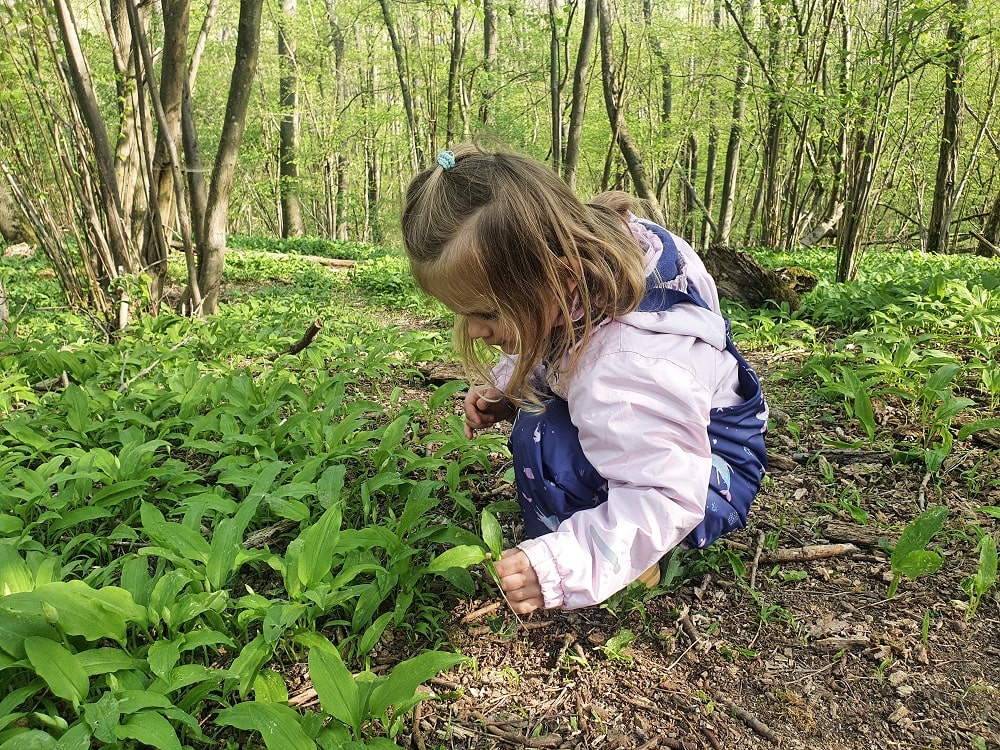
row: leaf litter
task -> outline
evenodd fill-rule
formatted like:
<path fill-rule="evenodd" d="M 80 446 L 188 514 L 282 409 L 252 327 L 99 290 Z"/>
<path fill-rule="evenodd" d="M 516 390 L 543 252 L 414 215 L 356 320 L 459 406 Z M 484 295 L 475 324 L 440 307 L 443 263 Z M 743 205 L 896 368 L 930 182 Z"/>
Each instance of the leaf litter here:
<path fill-rule="evenodd" d="M 399 744 L 416 748 L 689 748 L 972 748 L 1000 746 L 1000 615 L 995 587 L 985 595 L 973 617 L 961 583 L 977 572 L 977 549 L 969 524 L 996 535 L 998 519 L 980 509 L 1000 505 L 1000 457 L 995 447 L 971 439 L 957 444 L 937 477 L 928 481 L 923 464 L 893 462 L 891 453 L 829 448 L 857 428 L 827 405 L 816 406 L 804 393 L 768 388 L 770 401 L 781 416 L 769 435 L 770 477 L 752 510 L 747 528 L 705 552 L 685 552 L 679 582 L 649 592 L 630 589 L 603 606 L 574 611 L 544 611 L 520 619 L 501 605 L 490 577 L 480 570 L 476 597 L 455 602 L 448 631 L 452 646 L 475 662 L 440 675 L 429 684 L 437 699 L 420 704 Z M 946 528 L 930 544 L 943 559 L 941 570 L 914 580 L 903 579 L 890 599 L 891 550 L 902 532 L 925 508 L 941 505 L 950 509 Z M 514 491 L 500 479 L 509 466 L 499 454 L 494 464 L 495 496 Z M 523 532 L 513 514 L 499 515 L 508 545 Z M 389 665 L 404 655 L 392 641 L 381 644 L 377 657 Z M 814 545 L 840 545 L 834 556 L 802 553 Z M 607 648 L 623 632 L 630 633 L 623 648 Z M 767 387 L 768 362 L 754 362 Z M 793 434 L 788 424 L 808 426 Z"/>

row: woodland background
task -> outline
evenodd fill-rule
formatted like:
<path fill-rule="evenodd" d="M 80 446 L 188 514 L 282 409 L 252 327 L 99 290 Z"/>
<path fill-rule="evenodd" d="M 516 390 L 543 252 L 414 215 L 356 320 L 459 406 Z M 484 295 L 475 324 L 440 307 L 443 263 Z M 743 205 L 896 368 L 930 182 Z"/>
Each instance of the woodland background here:
<path fill-rule="evenodd" d="M 636 192 L 693 244 L 789 250 L 822 242 L 837 247 L 839 280 L 853 279 L 859 254 L 868 246 L 995 255 L 1000 241 L 1000 185 L 995 128 L 1000 7 L 994 2 L 813 0 L 680 2 L 641 0 L 399 2 L 342 0 L 75 1 L 7 0 L 0 5 L 0 69 L 4 82 L 0 103 L 0 202 L 5 236 L 40 241 L 70 297 L 121 328 L 137 304 L 156 312 L 162 302 L 170 248 L 186 250 L 189 283 L 180 307 L 210 313 L 216 309 L 228 235 L 310 236 L 392 243 L 401 193 L 409 177 L 451 143 L 472 138 L 525 152 L 550 164 L 585 197 L 610 187 Z"/>
<path fill-rule="evenodd" d="M 113 748 L 464 748 L 747 748 L 1000 747 L 1000 601 L 996 584 L 1000 519 L 1000 179 L 995 121 L 1000 7 L 996 3 L 730 2 L 379 2 L 299 0 L 0 0 L 0 599 L 0 750 Z M 404 184 L 442 148 L 465 138 L 522 151 L 551 164 L 585 197 L 614 186 L 634 192 L 709 258 L 723 257 L 721 282 L 746 258 L 816 284 L 800 305 L 722 303 L 736 341 L 763 380 L 770 405 L 768 473 L 746 529 L 705 550 L 676 549 L 662 561 L 659 587 L 631 586 L 600 607 L 517 618 L 503 606 L 484 558 L 522 537 L 504 431 L 464 438 L 449 311 L 418 291 L 398 246 L 398 210 Z"/>

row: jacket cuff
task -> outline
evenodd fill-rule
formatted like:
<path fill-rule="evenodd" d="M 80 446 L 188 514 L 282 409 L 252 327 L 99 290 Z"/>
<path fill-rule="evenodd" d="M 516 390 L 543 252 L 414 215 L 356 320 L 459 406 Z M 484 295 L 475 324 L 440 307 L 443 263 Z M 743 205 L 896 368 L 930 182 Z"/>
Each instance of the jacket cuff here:
<path fill-rule="evenodd" d="M 544 536 L 522 541 L 518 546 L 527 556 L 534 570 L 539 582 L 546 609 L 562 607 L 565 600 L 565 593 L 563 587 L 563 577 L 557 569 L 555 559 L 544 540 Z"/>

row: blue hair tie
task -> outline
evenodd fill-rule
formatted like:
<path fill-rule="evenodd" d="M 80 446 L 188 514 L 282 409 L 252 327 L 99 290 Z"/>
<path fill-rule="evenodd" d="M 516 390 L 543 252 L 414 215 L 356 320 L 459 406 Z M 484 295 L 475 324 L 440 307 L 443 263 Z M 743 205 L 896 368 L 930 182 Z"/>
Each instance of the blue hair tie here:
<path fill-rule="evenodd" d="M 437 156 L 436 160 L 437 164 L 441 166 L 443 170 L 446 171 L 456 166 L 456 159 L 453 153 L 449 150 L 441 150 Z"/>

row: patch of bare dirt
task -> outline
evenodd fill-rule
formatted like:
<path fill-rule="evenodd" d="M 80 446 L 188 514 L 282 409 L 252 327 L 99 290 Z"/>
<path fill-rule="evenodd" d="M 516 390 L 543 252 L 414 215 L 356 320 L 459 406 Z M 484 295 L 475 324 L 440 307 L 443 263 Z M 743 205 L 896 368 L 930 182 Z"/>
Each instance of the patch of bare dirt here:
<path fill-rule="evenodd" d="M 520 621 L 482 585 L 482 598 L 462 602 L 453 612 L 452 645 L 475 661 L 432 682 L 437 698 L 419 706 L 407 740 L 412 748 L 771 748 L 1000 748 L 1000 612 L 995 587 L 971 617 L 961 582 L 979 567 L 972 524 L 997 535 L 998 522 L 975 508 L 1000 504 L 1000 456 L 995 446 L 959 441 L 939 478 L 926 477 L 922 463 L 894 463 L 888 452 L 829 449 L 829 439 L 847 441 L 857 437 L 839 415 L 804 394 L 767 386 L 774 358 L 756 364 L 780 425 L 769 434 L 770 478 L 752 511 L 748 528 L 707 551 L 687 553 L 686 567 L 698 572 L 678 590 L 627 595 L 611 607 L 537 613 Z M 914 581 L 903 580 L 895 597 L 887 598 L 891 562 L 885 549 L 923 508 L 943 504 L 949 508 L 948 526 L 932 543 L 946 556 L 942 570 Z"/>

